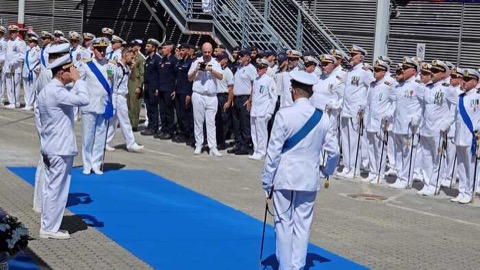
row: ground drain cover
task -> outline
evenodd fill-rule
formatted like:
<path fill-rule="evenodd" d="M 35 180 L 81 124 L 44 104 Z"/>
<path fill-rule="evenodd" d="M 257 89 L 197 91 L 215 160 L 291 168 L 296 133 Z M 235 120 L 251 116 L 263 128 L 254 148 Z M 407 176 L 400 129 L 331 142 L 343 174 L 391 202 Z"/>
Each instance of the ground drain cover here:
<path fill-rule="evenodd" d="M 387 197 L 379 195 L 371 194 L 349 194 L 348 196 L 353 198 L 356 199 L 370 201 L 383 201 L 387 199 Z"/>

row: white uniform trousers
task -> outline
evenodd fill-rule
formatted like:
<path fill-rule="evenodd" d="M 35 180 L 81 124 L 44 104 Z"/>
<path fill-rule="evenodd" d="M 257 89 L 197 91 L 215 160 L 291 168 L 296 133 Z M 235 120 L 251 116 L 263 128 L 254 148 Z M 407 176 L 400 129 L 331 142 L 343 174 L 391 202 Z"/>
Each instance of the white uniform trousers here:
<path fill-rule="evenodd" d="M 103 114 L 98 114 L 90 112 L 82 112 L 82 134 L 83 138 L 82 149 L 82 159 L 84 170 L 90 171 L 93 168 L 99 170 L 101 167 L 105 145 L 106 135 L 106 121 L 103 116 Z"/>
<path fill-rule="evenodd" d="M 33 107 L 34 99 L 34 86 L 37 76 L 35 72 L 33 72 L 33 80 L 29 82 L 27 79 L 28 78 L 23 78 L 24 100 L 25 102 L 25 107 Z"/>
<path fill-rule="evenodd" d="M 379 174 L 379 168 L 380 170 L 380 176 L 384 176 L 385 168 L 387 147 L 383 146 L 384 147 L 383 151 L 383 155 L 382 155 L 383 133 L 378 137 L 378 133 L 371 132 L 367 132 L 368 144 L 368 152 L 369 158 L 370 174 L 378 176 Z M 381 168 L 379 167 L 381 162 Z"/>
<path fill-rule="evenodd" d="M 344 171 L 353 173 L 355 166 L 355 161 L 358 157 L 357 163 L 357 170 L 356 175 L 359 175 L 362 159 L 361 150 L 356 158 L 358 143 L 358 138 L 359 134 L 357 122 L 356 118 L 347 118 L 341 117 L 341 136 L 343 160 L 344 166 L 345 166 Z M 360 139 L 360 144 L 362 143 L 362 139 Z"/>
<path fill-rule="evenodd" d="M 1 102 L 0 106 L 3 105 L 5 92 L 6 78 L 5 74 L 0 68 L 0 104 Z"/>
<path fill-rule="evenodd" d="M 48 164 L 45 169 L 45 183 L 43 187 L 43 203 L 41 217 L 41 230 L 54 233 L 58 232 L 61 224 L 68 197 L 70 184 L 70 177 L 69 177 L 73 164 L 74 156 L 47 156 Z"/>
<path fill-rule="evenodd" d="M 268 139 L 268 131 L 267 126 L 270 119 L 270 117 L 266 116 L 255 116 L 257 117 L 252 116 L 250 121 L 251 125 L 251 136 L 254 147 L 254 152 L 264 157 L 266 154 Z"/>
<path fill-rule="evenodd" d="M 416 134 L 412 142 L 412 135 L 394 134 L 395 150 L 395 157 L 397 168 L 397 181 L 405 185 L 407 184 L 407 181 L 410 177 L 410 183 L 412 183 L 411 177 L 412 179 L 416 159 L 418 144 L 418 137 Z M 413 152 L 412 149 L 412 144 L 413 142 Z M 410 175 L 408 174 L 410 169 Z"/>
<path fill-rule="evenodd" d="M 362 136 L 361 137 L 361 164 L 361 168 L 364 169 L 369 168 L 369 156 L 368 149 L 366 146 L 368 145 L 368 141 L 366 129 L 364 127 L 364 131 Z"/>
<path fill-rule="evenodd" d="M 444 179 L 448 182 L 449 186 L 451 181 L 454 185 L 456 182 L 456 168 L 455 164 L 456 162 L 455 158 L 456 152 L 455 138 L 453 137 L 448 137 L 446 154 L 446 159 L 442 161 L 442 166 L 441 179 Z M 453 175 L 453 180 L 452 178 Z"/>
<path fill-rule="evenodd" d="M 113 117 L 109 121 L 108 133 L 107 138 L 107 143 L 111 142 L 114 136 L 118 122 L 120 125 L 121 131 L 126 143 L 127 149 L 131 147 L 135 144 L 135 141 L 130 120 L 128 116 L 128 108 L 127 101 L 126 97 L 121 95 L 113 94 L 112 98 L 115 109 L 115 113 Z"/>
<path fill-rule="evenodd" d="M 456 146 L 457 160 L 457 169 L 459 181 L 459 194 L 461 194 L 465 197 L 472 197 L 473 193 L 473 182 L 475 175 L 474 176 L 475 157 L 472 157 L 471 149 L 470 146 Z M 478 185 L 478 177 L 476 181 Z M 478 167 L 477 169 L 477 176 L 478 174 Z"/>
<path fill-rule="evenodd" d="M 206 120 L 207 137 L 208 145 L 210 149 L 217 148 L 216 136 L 215 117 L 217 110 L 218 104 L 218 100 L 216 95 L 205 95 L 193 92 L 191 100 L 193 105 L 194 127 L 194 132 L 196 144 L 197 147 L 202 146 L 204 141 L 203 125 Z"/>
<path fill-rule="evenodd" d="M 11 104 L 15 104 L 16 107 L 20 106 L 20 89 L 21 73 L 15 73 L 13 74 L 7 74 L 6 79 L 6 89 L 8 101 Z"/>
<path fill-rule="evenodd" d="M 306 258 L 309 239 L 310 229 L 313 217 L 314 203 L 317 192 L 298 191 L 286 190 L 276 190 L 273 194 L 273 201 L 275 212 L 274 222 L 276 235 L 276 256 L 279 263 L 279 270 L 296 270 L 303 269 L 306 263 Z"/>
<path fill-rule="evenodd" d="M 388 134 L 388 140 L 387 147 L 386 152 L 387 150 L 387 155 L 389 163 L 389 167 L 395 169 L 396 169 L 395 154 L 395 148 L 394 135 L 392 131 L 389 131 Z"/>
<path fill-rule="evenodd" d="M 424 183 L 429 192 L 436 191 L 437 179 L 438 177 L 438 187 L 440 187 L 440 182 L 441 180 L 438 174 L 439 170 L 439 164 L 440 156 L 438 151 L 439 147 L 439 142 L 441 141 L 440 136 L 436 137 L 429 137 L 421 136 L 420 141 L 420 145 L 422 153 L 421 158 L 421 169 L 424 179 Z M 446 160 L 441 160 L 443 164 Z"/>
<path fill-rule="evenodd" d="M 33 203 L 33 209 L 38 210 L 42 209 L 42 208 L 43 186 L 45 182 L 45 167 L 42 156 L 40 156 L 40 159 L 37 165 L 35 176 L 34 192 Z"/>

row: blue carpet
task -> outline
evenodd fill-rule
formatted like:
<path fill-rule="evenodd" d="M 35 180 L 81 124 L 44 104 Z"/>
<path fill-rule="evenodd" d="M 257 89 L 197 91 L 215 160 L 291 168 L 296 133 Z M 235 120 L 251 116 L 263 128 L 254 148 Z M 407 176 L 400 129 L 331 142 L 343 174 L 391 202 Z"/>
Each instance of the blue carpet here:
<path fill-rule="evenodd" d="M 13 259 L 8 262 L 10 270 L 38 270 L 39 268 L 29 256 L 22 252 L 21 252 Z"/>
<path fill-rule="evenodd" d="M 90 226 L 94 227 L 144 261 L 156 269 L 224 269 L 239 270 L 258 269 L 258 261 L 262 223 L 248 215 L 147 171 L 137 170 L 126 170 L 108 171 L 102 176 L 92 175 L 84 176 L 78 168 L 73 170 L 69 199 L 67 205 L 70 210 L 80 217 Z M 365 269 L 367 268 L 313 245 L 309 245 L 306 269 Z M 259 269 L 277 269 L 278 264 L 275 258 L 275 239 L 273 227 L 267 227 L 263 266 Z M 33 185 L 35 168 L 14 167 L 8 169 Z"/>

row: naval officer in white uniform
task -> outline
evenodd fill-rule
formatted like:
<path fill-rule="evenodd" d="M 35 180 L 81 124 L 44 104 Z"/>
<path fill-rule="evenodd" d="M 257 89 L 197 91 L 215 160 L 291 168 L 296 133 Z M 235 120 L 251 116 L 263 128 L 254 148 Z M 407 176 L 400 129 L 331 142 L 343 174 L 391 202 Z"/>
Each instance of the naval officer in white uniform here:
<path fill-rule="evenodd" d="M 87 84 L 81 80 L 77 70 L 70 61 L 70 56 L 67 54 L 51 63 L 48 66 L 52 71 L 54 78 L 38 95 L 38 107 L 41 125 L 40 142 L 42 154 L 45 166 L 45 182 L 43 186 L 43 197 L 41 219 L 41 225 L 39 234 L 40 238 L 45 238 L 66 239 L 70 238 L 69 232 L 60 230 L 61 224 L 68 197 L 70 182 L 70 173 L 72 168 L 74 156 L 78 153 L 76 145 L 76 138 L 74 130 L 73 107 L 78 106 L 86 106 L 89 102 Z M 71 90 L 67 89 L 66 85 L 72 83 L 75 85 Z"/>
<path fill-rule="evenodd" d="M 276 255 L 281 269 L 303 269 L 305 265 L 310 227 L 312 222 L 314 203 L 319 186 L 319 178 L 328 176 L 334 172 L 339 156 L 339 151 L 336 138 L 331 132 L 329 117 L 313 107 L 309 100 L 313 92 L 312 87 L 319 80 L 303 71 L 291 71 L 290 75 L 291 79 L 291 93 L 294 104 L 290 107 L 284 108 L 277 113 L 273 126 L 262 176 L 263 188 L 268 197 L 272 191 L 275 211 Z M 320 167 L 320 159 L 324 150 L 327 154 L 326 167 Z"/>

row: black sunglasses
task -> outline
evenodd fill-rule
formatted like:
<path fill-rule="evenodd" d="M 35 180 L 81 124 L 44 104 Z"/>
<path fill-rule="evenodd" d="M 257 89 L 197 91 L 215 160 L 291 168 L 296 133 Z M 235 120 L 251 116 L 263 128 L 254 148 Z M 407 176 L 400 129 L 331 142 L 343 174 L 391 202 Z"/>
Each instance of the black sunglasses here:
<path fill-rule="evenodd" d="M 375 73 L 385 71 L 384 69 L 376 68 L 374 68 L 374 71 Z"/>
<path fill-rule="evenodd" d="M 468 82 L 472 80 L 475 80 L 475 78 L 469 77 L 465 77 L 462 79 L 466 82 Z"/>
<path fill-rule="evenodd" d="M 442 70 L 436 69 L 431 69 L 431 71 L 434 75 L 435 74 L 442 72 Z"/>

